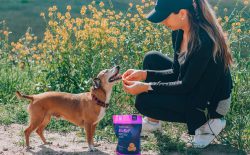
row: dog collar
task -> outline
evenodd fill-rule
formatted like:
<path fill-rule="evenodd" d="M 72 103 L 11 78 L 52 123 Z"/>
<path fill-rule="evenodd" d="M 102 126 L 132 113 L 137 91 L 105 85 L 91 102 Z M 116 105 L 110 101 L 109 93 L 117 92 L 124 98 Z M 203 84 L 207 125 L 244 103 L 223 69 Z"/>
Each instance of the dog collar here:
<path fill-rule="evenodd" d="M 96 104 L 105 108 L 108 108 L 109 104 L 104 102 L 100 100 L 93 94 L 91 94 L 92 98 L 96 101 Z"/>

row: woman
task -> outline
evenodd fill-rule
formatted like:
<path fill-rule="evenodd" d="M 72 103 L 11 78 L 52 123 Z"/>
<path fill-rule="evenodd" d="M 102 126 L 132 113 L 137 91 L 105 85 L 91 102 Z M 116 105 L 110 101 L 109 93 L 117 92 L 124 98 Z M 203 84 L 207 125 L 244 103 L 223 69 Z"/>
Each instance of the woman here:
<path fill-rule="evenodd" d="M 158 52 L 148 52 L 145 57 L 143 63 L 143 70 L 128 69 L 123 75 L 123 86 L 125 91 L 136 96 L 135 106 L 138 111 L 145 116 L 143 123 L 143 131 L 152 131 L 161 127 L 159 120 L 174 122 L 181 122 L 187 124 L 189 134 L 194 135 L 193 146 L 199 148 L 204 148 L 222 131 L 226 124 L 225 120 L 221 119 L 228 111 L 231 103 L 231 97 L 232 81 L 229 67 L 232 65 L 232 57 L 221 28 L 216 19 L 215 14 L 206 0 L 158 0 L 154 10 L 148 15 L 147 19 L 154 23 L 161 23 L 173 30 L 172 33 L 172 40 L 174 51 L 174 60 L 173 62 L 166 56 Z"/>

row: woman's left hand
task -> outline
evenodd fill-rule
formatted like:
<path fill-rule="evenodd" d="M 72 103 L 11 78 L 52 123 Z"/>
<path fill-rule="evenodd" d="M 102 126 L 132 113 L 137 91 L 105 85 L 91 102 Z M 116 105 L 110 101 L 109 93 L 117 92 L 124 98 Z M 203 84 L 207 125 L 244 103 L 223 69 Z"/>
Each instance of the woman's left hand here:
<path fill-rule="evenodd" d="M 131 81 L 123 80 L 123 87 L 125 91 L 126 92 L 130 94 L 135 95 L 145 92 L 148 92 L 149 84 L 147 83 L 142 82 L 138 81 Z"/>

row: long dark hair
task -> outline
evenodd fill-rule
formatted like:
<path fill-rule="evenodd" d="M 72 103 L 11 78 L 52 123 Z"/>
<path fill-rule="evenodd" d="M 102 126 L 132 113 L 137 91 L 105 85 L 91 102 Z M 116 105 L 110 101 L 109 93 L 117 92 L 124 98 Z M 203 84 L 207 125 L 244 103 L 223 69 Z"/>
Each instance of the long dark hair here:
<path fill-rule="evenodd" d="M 213 57 L 216 62 L 216 57 L 219 56 L 224 59 L 224 68 L 226 69 L 233 64 L 233 62 L 231 52 L 229 47 L 227 43 L 227 37 L 225 36 L 221 26 L 218 22 L 215 13 L 212 8 L 210 4 L 205 0 L 193 0 L 193 5 L 194 6 L 189 9 L 188 10 L 188 16 L 190 27 L 190 32 L 189 49 L 190 51 L 200 45 L 200 41 L 198 32 L 200 28 L 201 28 L 206 31 L 209 36 L 213 42 Z"/>

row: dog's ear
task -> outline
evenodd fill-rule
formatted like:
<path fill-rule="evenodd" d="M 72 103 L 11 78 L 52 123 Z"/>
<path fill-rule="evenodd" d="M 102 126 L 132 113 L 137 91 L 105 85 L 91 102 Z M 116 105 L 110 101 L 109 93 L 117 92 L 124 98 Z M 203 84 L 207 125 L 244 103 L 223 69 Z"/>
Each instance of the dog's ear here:
<path fill-rule="evenodd" d="M 94 89 L 97 89 L 101 87 L 101 80 L 98 78 L 94 78 L 93 81 L 92 86 L 93 84 Z"/>

